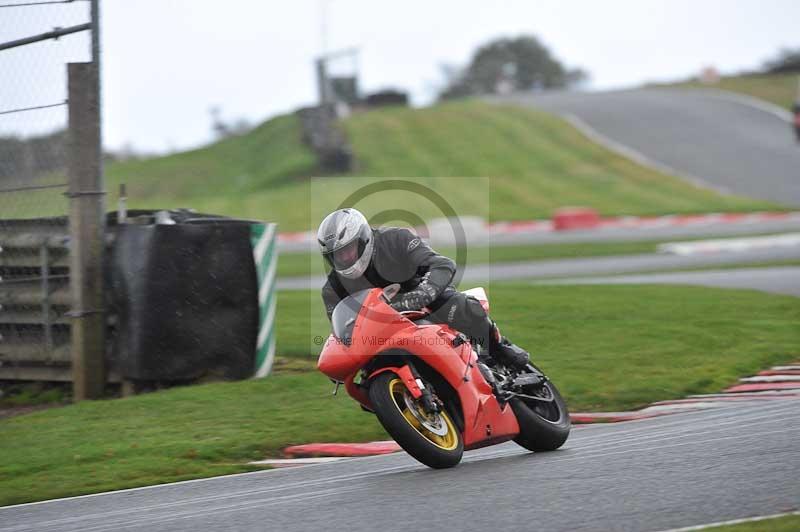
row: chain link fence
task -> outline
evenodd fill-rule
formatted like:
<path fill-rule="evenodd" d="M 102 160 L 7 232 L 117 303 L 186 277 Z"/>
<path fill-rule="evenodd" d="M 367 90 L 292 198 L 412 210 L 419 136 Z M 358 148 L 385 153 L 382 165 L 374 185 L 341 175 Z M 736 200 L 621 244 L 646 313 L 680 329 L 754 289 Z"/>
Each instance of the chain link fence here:
<path fill-rule="evenodd" d="M 0 379 L 49 380 L 68 380 L 70 359 L 70 324 L 67 315 L 71 308 L 69 277 L 68 168 L 69 159 L 67 63 L 92 61 L 92 36 L 87 24 L 91 19 L 91 4 L 85 0 L 57 1 L 0 0 Z"/>

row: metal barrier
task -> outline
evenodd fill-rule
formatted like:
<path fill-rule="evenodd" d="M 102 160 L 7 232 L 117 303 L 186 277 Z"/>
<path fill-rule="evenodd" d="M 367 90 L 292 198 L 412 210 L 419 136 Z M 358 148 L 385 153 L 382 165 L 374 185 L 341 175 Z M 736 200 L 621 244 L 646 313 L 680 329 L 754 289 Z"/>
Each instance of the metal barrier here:
<path fill-rule="evenodd" d="M 0 380 L 46 380 L 71 381 L 70 348 L 70 323 L 68 315 L 71 305 L 69 277 L 68 225 L 66 217 L 6 220 L 0 225 L 0 330 Z"/>

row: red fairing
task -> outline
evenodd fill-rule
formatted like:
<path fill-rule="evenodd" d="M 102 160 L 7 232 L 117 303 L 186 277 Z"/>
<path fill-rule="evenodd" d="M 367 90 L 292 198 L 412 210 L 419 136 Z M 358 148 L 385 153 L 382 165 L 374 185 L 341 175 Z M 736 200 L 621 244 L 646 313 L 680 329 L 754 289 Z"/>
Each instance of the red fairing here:
<path fill-rule="evenodd" d="M 343 381 L 349 394 L 367 408 L 371 408 L 366 390 L 355 384 L 354 378 L 365 365 L 387 350 L 402 350 L 423 361 L 442 376 L 453 388 L 460 398 L 465 424 L 463 435 L 465 448 L 475 448 L 514 438 L 519 432 L 519 425 L 509 405 L 501 406 L 477 366 L 477 357 L 467 342 L 453 347 L 453 341 L 457 334 L 447 326 L 437 324 L 418 325 L 396 312 L 381 299 L 381 291 L 375 288 L 365 299 L 354 326 L 351 345 L 345 345 L 331 335 L 325 344 L 319 357 L 318 366 L 323 373 L 336 380 Z M 421 393 L 408 366 L 380 367 L 379 360 L 373 375 L 383 371 L 392 371 L 400 377 L 415 397 Z"/>
<path fill-rule="evenodd" d="M 369 376 L 372 378 L 380 373 L 389 372 L 395 373 L 399 377 L 400 377 L 406 387 L 414 398 L 417 399 L 422 396 L 422 390 L 419 386 L 411 370 L 410 366 L 406 365 L 399 367 L 388 366 L 375 371 Z"/>
<path fill-rule="evenodd" d="M 356 320 L 352 335 L 351 345 L 346 345 L 331 334 L 326 341 L 318 359 L 318 367 L 321 372 L 338 381 L 346 381 L 347 377 L 355 374 L 381 351 L 392 348 L 394 343 L 390 339 L 399 335 L 404 330 L 415 329 L 415 325 L 386 304 L 380 297 L 381 293 L 380 289 L 374 289 L 366 298 Z"/>
<path fill-rule="evenodd" d="M 422 359 L 443 376 L 455 389 L 459 396 L 462 407 L 465 424 L 463 435 L 466 449 L 481 447 L 514 438 L 519 432 L 519 425 L 511 408 L 507 405 L 501 407 L 491 388 L 477 367 L 477 357 L 469 345 L 465 343 L 456 348 L 450 347 L 452 353 L 434 353 L 430 352 L 419 355 Z M 452 329 L 443 326 L 438 333 L 446 335 L 447 346 L 451 346 L 456 334 Z M 437 328 L 437 326 L 426 326 L 432 328 Z M 471 367 L 466 367 L 468 361 Z"/>

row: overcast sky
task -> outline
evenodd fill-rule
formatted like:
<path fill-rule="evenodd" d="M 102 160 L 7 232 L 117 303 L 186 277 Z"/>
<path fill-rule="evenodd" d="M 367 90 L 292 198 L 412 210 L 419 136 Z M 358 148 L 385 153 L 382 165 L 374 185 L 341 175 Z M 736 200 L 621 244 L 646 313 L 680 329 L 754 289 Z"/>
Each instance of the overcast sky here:
<path fill-rule="evenodd" d="M 321 14 L 327 11 L 327 49 L 357 46 L 361 51 L 358 65 L 363 90 L 398 87 L 410 90 L 415 105 L 429 104 L 441 82 L 439 64 L 465 64 L 476 46 L 495 37 L 532 34 L 539 36 L 566 65 L 586 68 L 592 75 L 591 90 L 623 87 L 653 80 L 668 80 L 692 75 L 708 64 L 728 73 L 754 67 L 783 47 L 800 47 L 800 0 L 522 0 L 489 2 L 485 0 L 408 0 L 401 2 L 355 0 L 227 1 L 195 0 L 103 0 L 104 135 L 107 147 L 116 148 L 128 143 L 141 150 L 158 151 L 196 146 L 211 140 L 209 108 L 218 104 L 225 119 L 246 118 L 255 122 L 312 102 L 316 96 L 312 58 L 323 49 Z M 17 33 L 51 29 L 42 17 L 26 16 L 21 24 L 6 13 L 17 9 L 0 11 L 0 35 L 17 37 Z M 9 77 L 22 75 L 19 63 L 9 72 L 0 72 L 3 86 Z M 84 7 L 71 4 L 71 17 L 82 16 Z"/>

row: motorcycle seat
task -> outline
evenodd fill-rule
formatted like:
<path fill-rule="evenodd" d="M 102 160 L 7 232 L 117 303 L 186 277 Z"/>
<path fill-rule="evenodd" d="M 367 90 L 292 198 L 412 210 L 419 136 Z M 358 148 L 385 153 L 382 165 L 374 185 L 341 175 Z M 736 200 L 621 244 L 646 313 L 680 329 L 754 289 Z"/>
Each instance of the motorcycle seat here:
<path fill-rule="evenodd" d="M 463 291 L 462 293 L 468 296 L 473 297 L 479 301 L 485 312 L 489 313 L 489 304 L 488 297 L 483 287 L 476 287 L 468 290 Z"/>

